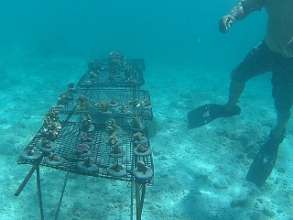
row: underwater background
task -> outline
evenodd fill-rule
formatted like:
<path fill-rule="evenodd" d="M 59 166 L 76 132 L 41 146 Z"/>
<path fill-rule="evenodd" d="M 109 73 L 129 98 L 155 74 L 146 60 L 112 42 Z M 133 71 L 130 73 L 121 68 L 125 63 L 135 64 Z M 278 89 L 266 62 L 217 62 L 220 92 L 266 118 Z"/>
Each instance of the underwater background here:
<path fill-rule="evenodd" d="M 0 220 L 24 220 L 39 219 L 34 181 L 32 180 L 19 198 L 13 196 L 14 192 L 28 170 L 27 166 L 17 166 L 16 161 L 19 154 L 41 125 L 43 118 L 49 107 L 55 103 L 58 95 L 69 82 L 76 82 L 86 70 L 88 62 L 93 59 L 106 57 L 110 50 L 119 50 L 129 58 L 145 58 L 146 67 L 144 88 L 150 91 L 154 109 L 156 128 L 156 134 L 151 140 L 156 168 L 155 184 L 147 190 L 143 219 L 176 220 L 276 219 L 293 220 L 293 129 L 291 121 L 288 130 L 288 134 L 281 147 L 277 164 L 265 187 L 257 192 L 248 204 L 240 202 L 250 191 L 244 180 L 248 168 L 252 160 L 251 156 L 265 139 L 274 123 L 275 115 L 271 95 L 270 74 L 264 75 L 250 81 L 240 103 L 244 113 L 239 117 L 221 119 L 199 129 L 188 130 L 186 124 L 186 113 L 196 106 L 209 102 L 223 103 L 226 99 L 229 82 L 230 72 L 244 57 L 250 49 L 257 45 L 264 37 L 266 25 L 266 16 L 263 11 L 255 13 L 242 22 L 235 25 L 230 33 L 223 35 L 218 32 L 218 19 L 230 10 L 236 1 L 232 0 L 140 1 L 95 0 L 79 1 L 60 0 L 40 1 L 33 0 L 21 1 L 1 1 L 0 14 L 0 171 Z M 76 176 L 71 176 L 59 219 L 82 220 L 104 220 L 129 219 L 129 189 L 125 183 Z M 46 218 L 52 219 L 62 185 L 63 173 L 49 169 L 42 169 L 42 176 Z"/>

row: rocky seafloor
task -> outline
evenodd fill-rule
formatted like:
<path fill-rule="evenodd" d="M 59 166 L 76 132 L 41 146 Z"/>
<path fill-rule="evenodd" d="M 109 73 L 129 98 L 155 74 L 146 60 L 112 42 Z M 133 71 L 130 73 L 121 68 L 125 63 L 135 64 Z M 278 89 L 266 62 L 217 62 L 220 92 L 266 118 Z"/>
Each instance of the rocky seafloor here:
<path fill-rule="evenodd" d="M 195 106 L 211 102 L 223 103 L 227 94 L 228 74 L 220 74 L 215 71 L 207 71 L 184 67 L 167 67 L 149 63 L 147 66 L 145 87 L 150 91 L 154 108 L 156 134 L 151 140 L 154 155 L 156 172 L 154 185 L 147 190 L 143 219 L 174 220 L 263 220 L 267 219 L 284 220 L 293 220 L 293 128 L 291 123 L 288 130 L 288 134 L 281 147 L 277 164 L 266 185 L 260 190 L 245 181 L 246 172 L 260 144 L 264 142 L 274 122 L 275 115 L 271 96 L 269 76 L 262 76 L 251 82 L 241 100 L 242 115 L 228 119 L 221 119 L 198 129 L 188 130 L 186 124 L 186 113 Z M 30 140 L 41 124 L 44 114 L 55 101 L 57 96 L 65 87 L 68 82 L 77 81 L 86 67 L 86 60 L 56 58 L 54 59 L 25 59 L 20 63 L 7 62 L 1 66 L 0 99 L 0 220 L 39 220 L 34 178 L 19 198 L 14 196 L 15 190 L 28 171 L 29 167 L 16 165 L 16 160 L 22 149 Z M 71 175 L 69 181 L 60 213 L 60 219 L 69 220 L 120 220 L 129 219 L 130 188 L 128 184 L 100 179 Z M 52 219 L 62 188 L 64 173 L 45 168 L 41 170 L 44 195 L 44 202 L 46 219 Z"/>

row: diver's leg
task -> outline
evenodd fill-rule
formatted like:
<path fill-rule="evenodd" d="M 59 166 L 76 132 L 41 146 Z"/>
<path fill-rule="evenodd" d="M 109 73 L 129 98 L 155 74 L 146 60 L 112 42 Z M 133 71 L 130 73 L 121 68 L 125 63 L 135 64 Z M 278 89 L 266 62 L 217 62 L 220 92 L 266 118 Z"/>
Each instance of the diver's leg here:
<path fill-rule="evenodd" d="M 250 51 L 250 53 L 246 57 L 231 74 L 231 79 L 229 91 L 229 98 L 226 104 L 226 109 L 233 109 L 237 104 L 242 93 L 245 88 L 245 85 L 248 80 L 258 75 L 268 72 L 272 70 L 273 58 L 273 54 L 264 42 L 257 47 Z"/>
<path fill-rule="evenodd" d="M 277 158 L 278 153 L 278 149 L 284 138 L 284 133 L 277 135 L 279 136 L 275 136 L 271 132 L 269 139 L 261 147 L 250 167 L 246 177 L 247 180 L 255 184 L 260 187 L 263 186 L 266 180 L 270 175 L 275 165 Z"/>
<path fill-rule="evenodd" d="M 226 105 L 227 109 L 231 109 L 235 106 L 236 106 L 245 87 L 245 81 L 241 81 L 235 80 L 232 79 L 230 83 L 229 93 L 229 97 L 228 101 Z"/>
<path fill-rule="evenodd" d="M 218 118 L 225 117 L 229 117 L 240 114 L 241 110 L 237 103 L 245 87 L 245 83 L 251 78 L 258 75 L 268 72 L 272 70 L 272 63 L 274 57 L 273 54 L 266 45 L 267 44 L 263 43 L 261 45 L 254 49 L 249 53 L 241 64 L 233 71 L 231 79 L 230 92 L 229 99 L 227 103 L 222 105 L 216 104 L 209 104 L 198 107 L 187 113 L 188 128 L 192 129 L 209 123 L 214 120 Z"/>
<path fill-rule="evenodd" d="M 290 111 L 286 111 L 282 112 L 277 112 L 277 121 L 275 127 L 272 129 L 271 134 L 273 137 L 277 138 L 283 135 L 286 131 L 287 125 L 289 121 L 291 115 Z"/>
<path fill-rule="evenodd" d="M 272 93 L 274 100 L 275 107 L 277 115 L 277 119 L 275 127 L 272 130 L 272 135 L 277 138 L 281 136 L 285 133 L 286 128 L 291 115 L 291 110 L 293 103 L 293 59 L 289 59 L 282 62 L 275 68 L 272 79 L 272 85 L 273 89 Z"/>
<path fill-rule="evenodd" d="M 282 110 L 284 111 L 277 111 L 277 121 L 275 127 L 272 129 L 271 134 L 271 138 L 275 139 L 279 139 L 279 140 L 283 139 L 286 133 L 287 126 L 290 119 L 291 114 L 290 110 L 291 110 L 292 103 L 289 108 L 289 106 L 285 109 Z"/>
<path fill-rule="evenodd" d="M 293 62 L 292 65 L 292 71 L 286 72 L 281 72 L 287 69 L 282 67 L 282 71 L 277 73 L 273 73 L 272 83 L 273 85 L 273 94 L 277 116 L 277 121 L 275 126 L 272 130 L 270 135 L 267 141 L 261 148 L 253 162 L 251 166 L 247 175 L 247 180 L 254 182 L 257 186 L 262 186 L 271 173 L 275 165 L 277 159 L 279 146 L 282 142 L 284 138 L 288 122 L 290 118 L 290 112 L 293 102 Z"/>

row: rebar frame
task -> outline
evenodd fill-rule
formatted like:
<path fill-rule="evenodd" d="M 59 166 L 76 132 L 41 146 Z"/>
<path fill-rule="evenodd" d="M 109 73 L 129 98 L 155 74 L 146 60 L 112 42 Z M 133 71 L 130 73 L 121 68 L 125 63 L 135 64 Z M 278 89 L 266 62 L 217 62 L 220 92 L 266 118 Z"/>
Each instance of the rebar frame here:
<path fill-rule="evenodd" d="M 144 120 L 152 120 L 152 111 L 150 108 L 147 117 L 142 112 L 142 110 L 133 106 L 132 110 L 132 114 L 114 114 L 110 115 L 120 123 L 121 127 L 119 138 L 123 152 L 123 157 L 119 160 L 126 169 L 127 173 L 125 176 L 113 176 L 109 174 L 108 170 L 111 163 L 110 151 L 110 147 L 106 144 L 107 134 L 103 127 L 98 123 L 95 124 L 95 129 L 92 135 L 93 141 L 90 146 L 91 152 L 90 159 L 91 157 L 98 169 L 90 172 L 77 169 L 78 159 L 75 152 L 75 148 L 79 143 L 79 132 L 80 122 L 77 120 L 76 107 L 72 102 L 61 111 L 62 125 L 62 129 L 57 139 L 54 143 L 54 152 L 65 161 L 61 164 L 57 164 L 48 163 L 47 155 L 43 153 L 38 160 L 33 161 L 26 158 L 20 157 L 18 161 L 19 164 L 28 164 L 32 166 L 30 170 L 16 191 L 15 196 L 19 196 L 35 172 L 36 172 L 36 183 L 38 199 L 38 204 L 40 211 L 40 219 L 45 220 L 41 186 L 40 166 L 50 167 L 59 170 L 65 171 L 66 173 L 61 193 L 55 213 L 54 219 L 58 220 L 59 215 L 68 180 L 70 173 L 89 176 L 98 177 L 129 182 L 131 184 L 130 209 L 130 219 L 134 220 L 134 208 L 136 211 L 135 219 L 141 220 L 146 190 L 146 186 L 151 185 L 153 181 L 153 178 L 143 181 L 137 180 L 134 174 L 134 170 L 138 161 L 142 161 L 154 171 L 154 165 L 152 155 L 138 156 L 133 153 L 133 132 L 129 126 L 128 120 L 138 117 Z M 105 100 L 105 97 L 113 97 L 122 104 L 134 100 L 149 99 L 148 93 L 137 88 L 139 87 L 132 87 L 129 89 L 78 89 L 75 95 L 84 95 L 94 101 Z M 25 149 L 27 151 L 36 147 L 42 137 L 41 128 Z"/>

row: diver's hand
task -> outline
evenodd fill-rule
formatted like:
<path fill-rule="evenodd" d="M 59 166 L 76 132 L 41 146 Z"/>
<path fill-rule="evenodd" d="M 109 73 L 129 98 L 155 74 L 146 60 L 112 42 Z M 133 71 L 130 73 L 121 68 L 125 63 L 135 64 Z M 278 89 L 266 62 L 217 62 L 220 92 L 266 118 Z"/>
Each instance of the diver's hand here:
<path fill-rule="evenodd" d="M 219 29 L 221 33 L 227 33 L 230 29 L 234 21 L 235 20 L 233 16 L 229 15 L 225 15 L 227 16 L 223 16 L 220 20 L 219 25 Z"/>

